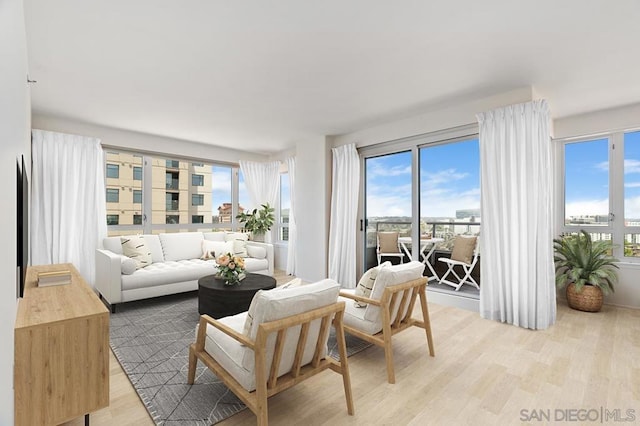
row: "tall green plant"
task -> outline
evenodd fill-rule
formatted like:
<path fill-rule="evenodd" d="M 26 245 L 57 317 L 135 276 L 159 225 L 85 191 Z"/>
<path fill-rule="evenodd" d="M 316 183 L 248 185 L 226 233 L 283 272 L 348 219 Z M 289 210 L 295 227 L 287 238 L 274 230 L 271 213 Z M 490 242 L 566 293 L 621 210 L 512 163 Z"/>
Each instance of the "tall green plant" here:
<path fill-rule="evenodd" d="M 585 284 L 599 287 L 605 295 L 614 292 L 614 285 L 617 281 L 617 259 L 609 255 L 612 247 L 609 241 L 593 241 L 589 233 L 581 229 L 579 234 L 566 236 L 554 239 L 554 247 L 555 253 L 554 258 L 556 273 L 556 285 L 561 288 L 570 283 L 575 283 L 576 292 L 580 292 Z"/>
<path fill-rule="evenodd" d="M 242 223 L 245 230 L 253 233 L 254 234 L 263 234 L 270 230 L 275 221 L 274 209 L 267 203 L 261 205 L 261 210 L 254 209 L 249 213 L 242 212 L 235 217 Z"/>

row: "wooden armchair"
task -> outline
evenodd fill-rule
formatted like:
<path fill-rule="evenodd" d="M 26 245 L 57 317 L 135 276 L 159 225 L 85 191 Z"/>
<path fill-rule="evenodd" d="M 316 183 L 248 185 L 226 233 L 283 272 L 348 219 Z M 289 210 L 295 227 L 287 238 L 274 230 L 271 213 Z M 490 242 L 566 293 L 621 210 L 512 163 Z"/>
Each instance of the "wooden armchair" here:
<path fill-rule="evenodd" d="M 422 262 L 411 262 L 407 264 L 383 268 L 379 271 L 370 298 L 356 295 L 353 290 L 341 290 L 340 295 L 342 300 L 348 299 L 346 305 L 344 330 L 349 333 L 363 340 L 384 348 L 388 379 L 388 383 L 395 383 L 395 375 L 393 361 L 392 336 L 412 326 L 419 327 L 425 329 L 430 356 L 435 356 L 425 289 L 427 284 L 427 278 L 421 276 L 424 265 L 418 266 Z M 420 301 L 423 320 L 414 319 L 411 315 L 418 297 Z M 401 268 L 411 266 L 419 272 L 420 278 L 415 278 L 415 274 L 402 273 Z M 355 306 L 353 301 L 367 304 L 367 308 L 360 308 Z M 412 275 L 413 279 L 406 281 L 406 278 Z"/>
<path fill-rule="evenodd" d="M 277 319 L 268 317 L 282 315 L 283 307 L 305 307 L 305 301 L 296 300 L 296 296 L 302 295 L 306 289 L 318 284 L 310 284 L 301 288 L 260 292 L 256 296 L 259 300 L 250 330 L 255 330 L 255 339 L 239 331 L 246 319 L 247 312 L 217 320 L 205 315 L 201 316 L 197 332 L 196 342 L 190 346 L 189 357 L 188 384 L 194 384 L 197 361 L 201 361 L 221 380 L 257 415 L 257 425 L 268 425 L 267 398 L 289 388 L 326 369 L 330 369 L 342 375 L 348 414 L 353 415 L 354 411 L 343 326 L 344 302 L 336 302 L 339 286 L 335 282 L 333 303 Z M 339 362 L 326 355 L 329 330 L 332 322 L 335 328 L 340 358 Z M 272 313 L 261 314 L 259 304 L 272 304 Z M 283 297 L 282 293 L 289 293 L 295 297 Z M 263 321 L 266 317 L 272 320 Z"/>

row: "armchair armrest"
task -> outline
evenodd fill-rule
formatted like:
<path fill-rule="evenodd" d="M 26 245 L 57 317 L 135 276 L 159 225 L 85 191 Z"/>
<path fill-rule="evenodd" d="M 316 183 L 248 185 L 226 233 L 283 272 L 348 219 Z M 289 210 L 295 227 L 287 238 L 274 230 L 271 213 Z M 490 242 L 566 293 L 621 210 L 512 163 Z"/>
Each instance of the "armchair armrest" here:
<path fill-rule="evenodd" d="M 204 341 L 206 334 L 206 325 L 209 324 L 226 334 L 237 341 L 253 350 L 255 349 L 255 342 L 244 335 L 234 330 L 228 326 L 214 319 L 208 315 L 205 314 L 200 317 L 196 346 L 200 349 L 204 348 Z"/>
<path fill-rule="evenodd" d="M 340 291 L 339 295 L 343 297 L 351 299 L 360 302 L 370 304 L 376 306 L 382 306 L 381 302 L 378 300 L 373 299 L 361 296 L 357 296 L 353 294 L 341 291 Z"/>

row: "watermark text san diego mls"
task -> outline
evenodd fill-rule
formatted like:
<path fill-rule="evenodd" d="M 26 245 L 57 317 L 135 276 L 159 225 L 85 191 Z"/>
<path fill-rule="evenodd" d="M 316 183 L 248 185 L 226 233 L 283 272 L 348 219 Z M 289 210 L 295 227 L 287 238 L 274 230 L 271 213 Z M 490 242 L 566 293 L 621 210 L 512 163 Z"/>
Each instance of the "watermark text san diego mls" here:
<path fill-rule="evenodd" d="M 613 422 L 634 422 L 636 419 L 636 409 L 631 409 L 599 407 L 595 408 L 567 408 L 545 409 L 520 409 L 520 421 L 525 422 L 592 422 L 596 423 Z"/>

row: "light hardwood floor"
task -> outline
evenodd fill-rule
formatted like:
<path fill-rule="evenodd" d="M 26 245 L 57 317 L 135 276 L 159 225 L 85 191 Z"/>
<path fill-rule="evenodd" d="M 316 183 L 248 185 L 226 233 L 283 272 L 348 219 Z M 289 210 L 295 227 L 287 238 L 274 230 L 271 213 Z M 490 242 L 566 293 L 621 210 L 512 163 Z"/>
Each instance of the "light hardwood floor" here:
<path fill-rule="evenodd" d="M 434 304 L 429 305 L 436 354 L 435 358 L 429 357 L 424 331 L 416 328 L 397 335 L 394 344 L 396 384 L 387 384 L 383 348 L 373 347 L 349 358 L 356 416 L 348 416 L 340 376 L 327 372 L 269 399 L 269 420 L 271 425 L 411 425 L 472 424 L 476 425 L 519 424 L 529 415 L 549 413 L 552 421 L 574 409 L 619 411 L 619 419 L 628 419 L 627 410 L 633 410 L 636 421 L 640 420 L 640 311 L 607 306 L 597 315 L 568 309 L 563 301 L 559 301 L 557 323 L 546 331 L 533 331 L 482 319 L 476 313 Z M 91 415 L 91 425 L 153 425 L 152 421 L 113 355 L 111 359 L 111 406 Z M 224 421 L 220 425 L 255 425 L 255 417 L 248 409 Z M 82 425 L 82 418 L 67 425 Z M 544 424 L 532 419 L 531 424 Z"/>

